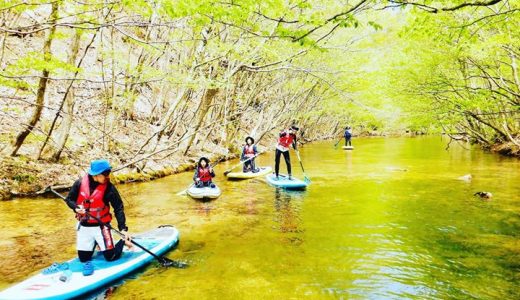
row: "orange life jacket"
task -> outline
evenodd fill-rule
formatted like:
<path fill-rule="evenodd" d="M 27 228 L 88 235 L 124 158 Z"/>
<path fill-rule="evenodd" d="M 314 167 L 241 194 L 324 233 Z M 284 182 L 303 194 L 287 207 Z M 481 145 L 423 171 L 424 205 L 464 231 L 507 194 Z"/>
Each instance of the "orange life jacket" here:
<path fill-rule="evenodd" d="M 109 223 L 112 219 L 108 205 L 106 205 L 103 199 L 108 183 L 100 184 L 96 187 L 92 194 L 90 194 L 89 181 L 89 176 L 85 175 L 82 179 L 80 187 L 80 191 L 76 203 L 78 205 L 82 205 L 85 209 L 90 214 L 96 217 L 105 223 Z M 81 215 L 77 215 L 78 220 L 92 224 L 98 224 L 99 222 L 93 218 L 86 214 L 85 215 Z"/>

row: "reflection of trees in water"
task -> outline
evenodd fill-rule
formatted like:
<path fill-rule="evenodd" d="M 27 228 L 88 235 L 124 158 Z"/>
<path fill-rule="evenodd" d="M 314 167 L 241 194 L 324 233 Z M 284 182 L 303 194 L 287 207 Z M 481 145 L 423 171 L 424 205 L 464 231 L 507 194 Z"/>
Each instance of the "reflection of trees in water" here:
<path fill-rule="evenodd" d="M 301 227 L 301 218 L 300 213 L 304 192 L 298 191 L 285 191 L 281 189 L 275 189 L 275 200 L 274 204 L 276 212 L 275 216 L 275 220 L 279 225 L 279 231 L 284 234 L 282 237 L 282 241 L 297 245 L 300 245 L 303 241 L 301 235 L 304 231 Z"/>

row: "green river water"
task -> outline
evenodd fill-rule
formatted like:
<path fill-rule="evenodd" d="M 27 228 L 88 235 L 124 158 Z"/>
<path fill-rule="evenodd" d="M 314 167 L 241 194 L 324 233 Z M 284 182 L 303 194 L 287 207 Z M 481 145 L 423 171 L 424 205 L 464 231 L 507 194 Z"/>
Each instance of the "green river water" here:
<path fill-rule="evenodd" d="M 234 182 L 226 181 L 222 173 L 237 161 L 222 163 L 217 168 L 215 181 L 223 190 L 222 196 L 215 201 L 203 203 L 175 193 L 185 188 L 191 179 L 191 171 L 146 183 L 122 185 L 118 187 L 124 198 L 130 232 L 140 232 L 162 224 L 175 224 L 181 234 L 179 247 L 168 253 L 168 258 L 186 260 L 191 266 L 186 269 L 164 269 L 156 262 L 108 291 L 100 291 L 98 298 L 125 299 L 520 299 L 520 161 L 454 145 L 446 152 L 446 141 L 438 137 L 419 138 L 362 138 L 354 140 L 355 151 L 346 151 L 333 148 L 334 141 L 314 143 L 301 148 L 301 155 L 312 184 L 305 192 L 286 192 L 267 185 L 263 179 Z M 60 199 L 42 199 L 18 199 L 0 203 L 0 290 L 19 281 L 56 261 L 63 261 L 75 256 L 75 217 Z M 258 165 L 273 165 L 274 155 L 270 153 L 258 158 Z M 494 196 L 490 201 L 472 196 L 478 191 L 491 191 Z M 295 176 L 302 176 L 295 154 L 291 153 Z M 456 178 L 471 173 L 474 179 L 467 183 Z"/>

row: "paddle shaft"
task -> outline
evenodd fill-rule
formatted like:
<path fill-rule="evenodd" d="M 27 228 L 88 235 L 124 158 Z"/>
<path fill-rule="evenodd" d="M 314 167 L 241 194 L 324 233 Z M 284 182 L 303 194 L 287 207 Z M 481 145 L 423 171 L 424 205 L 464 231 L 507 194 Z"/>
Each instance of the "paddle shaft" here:
<path fill-rule="evenodd" d="M 299 152 L 300 151 L 296 151 L 296 154 L 299 161 L 301 167 L 304 174 L 304 176 L 306 176 L 305 173 L 305 171 L 300 157 Z"/>
<path fill-rule="evenodd" d="M 307 176 L 304 169 L 299 153 L 299 151 L 295 151 L 301 167 L 302 171 L 303 171 L 304 179 L 309 181 L 310 183 L 310 179 Z"/>
<path fill-rule="evenodd" d="M 341 141 L 343 138 L 342 136 L 334 146 L 334 147 L 338 147 L 337 146 Z"/>
<path fill-rule="evenodd" d="M 114 229 L 110 224 L 106 223 L 105 223 L 95 216 L 94 216 L 88 212 L 86 212 L 86 214 L 94 219 L 98 222 L 103 226 L 105 226 L 114 231 L 118 234 L 123 238 L 127 238 L 126 237 L 123 233 L 118 230 Z M 138 247 L 149 254 L 162 263 L 164 259 L 158 256 L 144 247 L 138 243 L 130 239 L 131 242 Z M 63 200 L 67 198 L 52 189 L 49 190 Z"/>
<path fill-rule="evenodd" d="M 232 170 L 248 161 L 249 161 L 255 158 L 261 154 L 262 153 L 258 153 L 252 157 L 249 158 L 243 161 L 242 161 L 229 169 L 224 172 L 224 176 L 225 175 L 229 174 Z"/>

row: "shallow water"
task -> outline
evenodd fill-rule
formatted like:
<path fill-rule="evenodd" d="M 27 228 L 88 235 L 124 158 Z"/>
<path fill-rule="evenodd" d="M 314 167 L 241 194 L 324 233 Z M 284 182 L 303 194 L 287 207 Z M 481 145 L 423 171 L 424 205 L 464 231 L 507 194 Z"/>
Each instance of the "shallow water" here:
<path fill-rule="evenodd" d="M 262 179 L 228 182 L 221 174 L 236 160 L 218 165 L 216 183 L 223 189 L 223 195 L 215 201 L 203 203 L 175 194 L 187 186 L 193 174 L 185 173 L 151 182 L 118 186 L 125 200 L 130 232 L 144 231 L 161 224 L 173 224 L 182 232 L 179 247 L 168 254 L 168 258 L 187 260 L 190 264 L 189 269 L 164 269 L 155 263 L 106 293 L 110 299 L 252 299 L 328 299 L 520 299 L 520 160 L 454 146 L 445 152 L 446 142 L 437 137 L 420 138 L 370 138 L 354 140 L 355 151 L 334 150 L 333 142 L 314 143 L 301 148 L 301 155 L 312 184 L 305 192 L 288 192 L 272 188 Z M 60 199 L 19 199 L 0 203 L 0 254 L 0 288 L 4 288 L 57 261 L 75 256 L 74 217 Z M 495 197 L 488 201 L 472 196 L 476 191 L 491 191 Z M 272 165 L 273 154 L 260 156 L 259 165 Z M 294 174 L 301 177 L 301 169 L 292 153 Z M 474 175 L 471 182 L 456 180 L 465 173 Z"/>

